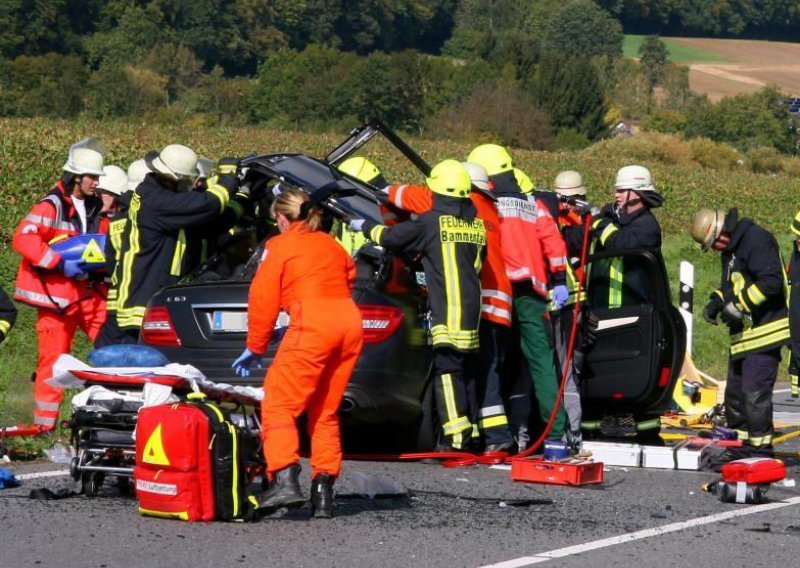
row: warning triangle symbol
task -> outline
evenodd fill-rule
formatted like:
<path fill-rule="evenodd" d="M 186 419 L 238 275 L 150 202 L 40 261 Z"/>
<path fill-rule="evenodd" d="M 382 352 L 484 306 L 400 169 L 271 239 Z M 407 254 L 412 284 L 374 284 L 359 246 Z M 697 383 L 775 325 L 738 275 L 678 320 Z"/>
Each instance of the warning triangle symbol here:
<path fill-rule="evenodd" d="M 146 443 L 143 453 L 143 462 L 155 465 L 162 465 L 166 466 L 171 465 L 164 449 L 162 437 L 162 425 L 160 422 L 153 431 Z"/>
<path fill-rule="evenodd" d="M 87 245 L 82 255 L 81 259 L 86 262 L 92 264 L 99 263 L 103 263 L 106 261 L 104 253 L 100 248 L 96 240 L 92 239 Z"/>

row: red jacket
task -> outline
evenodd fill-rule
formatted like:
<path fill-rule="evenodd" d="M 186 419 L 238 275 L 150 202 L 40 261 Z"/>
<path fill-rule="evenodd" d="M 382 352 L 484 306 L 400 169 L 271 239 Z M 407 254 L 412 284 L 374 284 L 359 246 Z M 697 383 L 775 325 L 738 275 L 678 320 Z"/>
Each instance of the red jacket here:
<path fill-rule="evenodd" d="M 90 280 L 79 280 L 67 278 L 58 268 L 62 257 L 48 245 L 57 237 L 70 237 L 81 233 L 81 225 L 79 217 L 72 203 L 72 198 L 64 186 L 63 182 L 59 181 L 46 197 L 36 204 L 18 226 L 13 237 L 12 245 L 14 250 L 22 256 L 17 276 L 14 298 L 19 301 L 33 306 L 54 309 L 63 309 L 87 296 L 96 284 Z M 97 232 L 97 220 L 101 206 L 99 200 L 87 200 L 87 227 L 90 232 Z"/>
<path fill-rule="evenodd" d="M 477 192 L 472 192 L 470 197 L 477 210 L 477 218 L 483 220 L 487 238 L 486 257 L 481 272 L 481 318 L 498 324 L 511 326 L 512 306 L 511 308 L 512 292 L 511 285 L 507 276 L 500 243 L 500 221 L 493 203 L 489 198 Z M 397 207 L 415 214 L 421 214 L 431 209 L 433 204 L 432 192 L 426 187 L 410 185 L 389 186 L 389 201 Z"/>
<path fill-rule="evenodd" d="M 302 314 L 302 301 L 309 298 L 349 298 L 356 275 L 355 265 L 352 259 L 338 242 L 328 234 L 320 231 L 311 231 L 306 222 L 296 222 L 284 233 L 267 240 L 261 263 L 251 284 L 248 306 L 248 327 L 247 346 L 253 353 L 262 354 L 267 350 L 281 306 L 287 312 L 293 325 L 299 325 L 303 317 L 314 319 L 314 313 Z"/>

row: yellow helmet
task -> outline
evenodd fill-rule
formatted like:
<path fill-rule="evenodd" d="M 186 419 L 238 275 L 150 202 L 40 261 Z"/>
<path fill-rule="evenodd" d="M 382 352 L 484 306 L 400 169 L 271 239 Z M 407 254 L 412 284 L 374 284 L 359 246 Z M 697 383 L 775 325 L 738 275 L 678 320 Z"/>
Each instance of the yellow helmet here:
<path fill-rule="evenodd" d="M 504 147 L 494 144 L 485 144 L 474 148 L 469 155 L 467 161 L 477 163 L 485 168 L 490 177 L 513 169 L 513 161 L 509 153 Z"/>
<path fill-rule="evenodd" d="M 453 159 L 449 159 L 441 162 L 432 168 L 430 175 L 426 180 L 428 186 L 432 192 L 441 195 L 460 198 L 465 198 L 469 197 L 471 189 L 471 179 L 465 167 L 459 162 Z"/>
<path fill-rule="evenodd" d="M 691 222 L 690 231 L 692 238 L 701 245 L 701 250 L 708 251 L 721 234 L 727 212 L 721 209 L 714 210 L 710 209 L 700 209 L 694 216 Z"/>
<path fill-rule="evenodd" d="M 517 182 L 522 192 L 527 194 L 532 192 L 534 188 L 534 184 L 528 175 L 524 172 L 518 168 L 514 168 L 514 174 Z"/>
<path fill-rule="evenodd" d="M 365 158 L 361 157 L 351 157 L 346 160 L 337 166 L 340 171 L 366 183 L 370 183 L 381 174 L 380 170 L 371 162 Z"/>

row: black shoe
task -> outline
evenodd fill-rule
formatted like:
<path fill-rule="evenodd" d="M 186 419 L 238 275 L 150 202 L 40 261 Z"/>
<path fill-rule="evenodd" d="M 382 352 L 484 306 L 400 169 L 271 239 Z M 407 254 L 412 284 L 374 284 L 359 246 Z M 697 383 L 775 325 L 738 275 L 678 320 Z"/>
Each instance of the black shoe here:
<path fill-rule="evenodd" d="M 333 515 L 333 504 L 334 500 L 333 491 L 334 477 L 325 473 L 320 473 L 313 478 L 311 486 L 311 509 L 313 518 L 331 518 Z"/>
<path fill-rule="evenodd" d="M 306 500 L 300 489 L 299 482 L 300 464 L 295 463 L 275 473 L 274 477 L 268 489 L 262 496 L 259 502 L 258 510 L 259 514 L 264 515 L 272 514 L 280 508 L 284 507 L 291 508 L 296 508 L 302 506 Z"/>

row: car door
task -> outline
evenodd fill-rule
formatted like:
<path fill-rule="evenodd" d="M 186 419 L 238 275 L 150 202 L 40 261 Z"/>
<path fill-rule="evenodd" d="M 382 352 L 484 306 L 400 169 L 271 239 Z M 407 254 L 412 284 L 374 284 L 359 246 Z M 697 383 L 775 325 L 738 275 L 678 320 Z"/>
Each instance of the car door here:
<path fill-rule="evenodd" d="M 664 410 L 669 403 L 672 391 L 681 369 L 685 348 L 685 325 L 678 311 L 672 304 L 667 274 L 660 254 L 643 250 L 602 252 L 589 258 L 587 296 L 589 310 L 598 320 L 596 340 L 587 353 L 582 378 L 582 393 L 585 405 L 605 411 L 648 412 Z"/>

